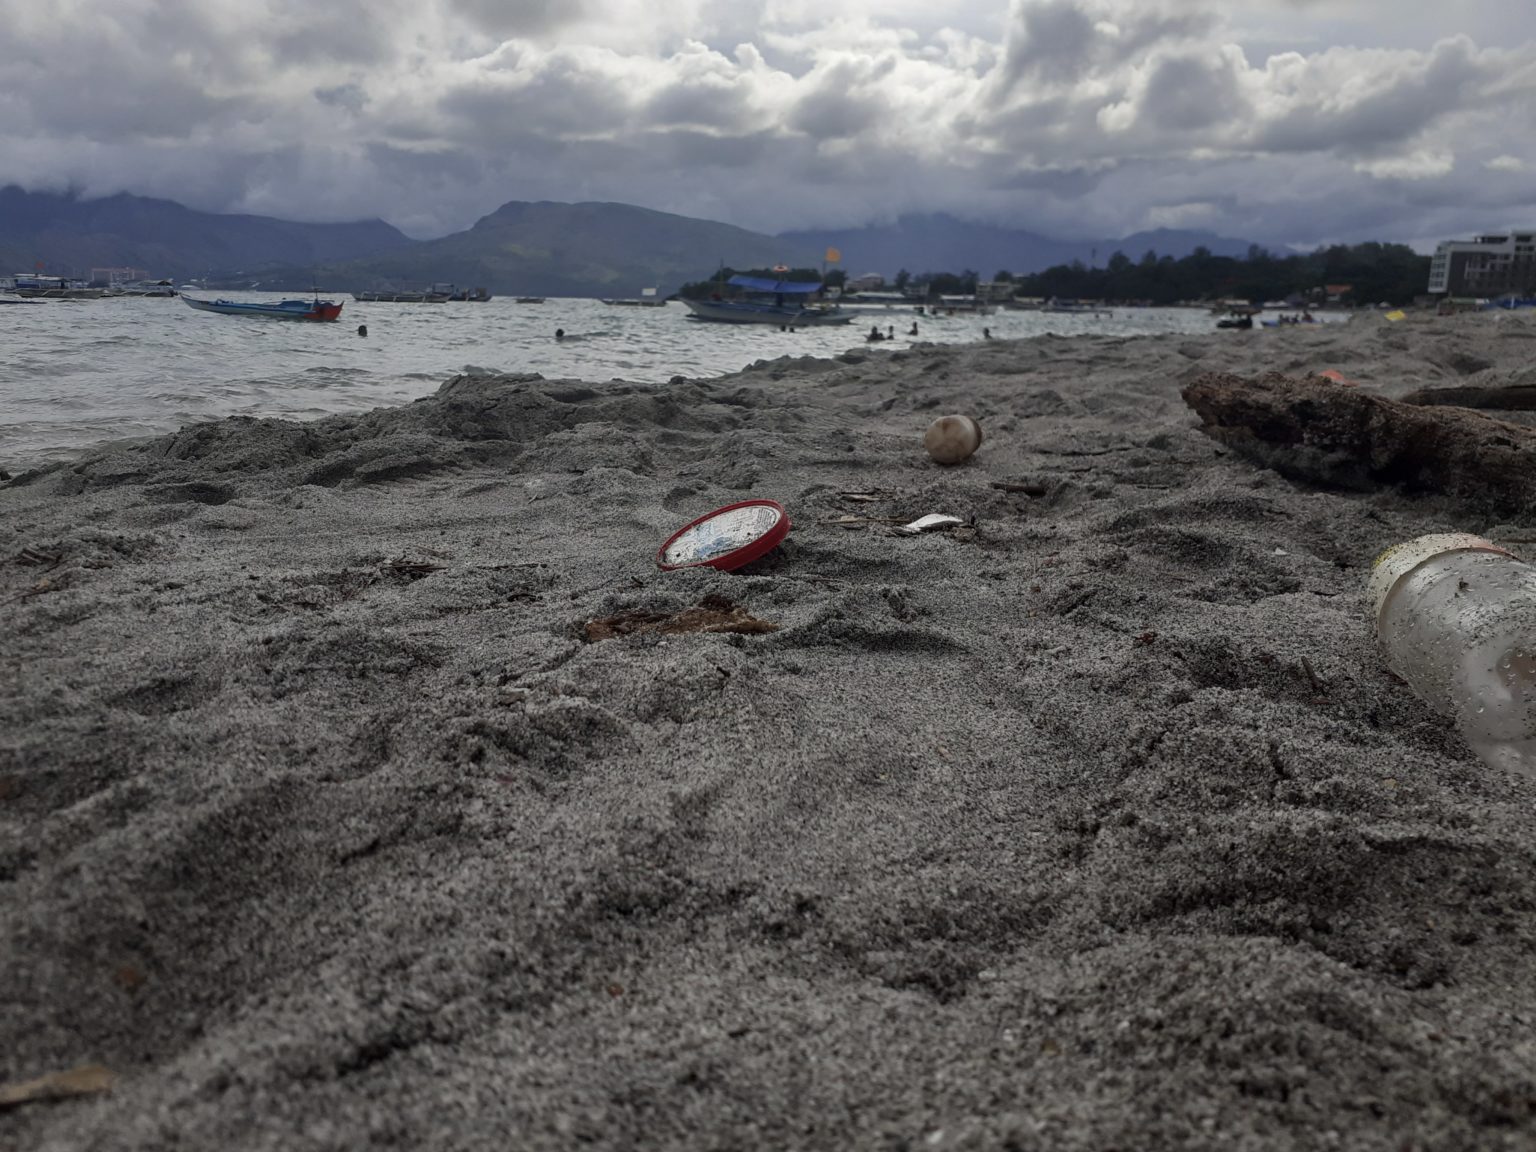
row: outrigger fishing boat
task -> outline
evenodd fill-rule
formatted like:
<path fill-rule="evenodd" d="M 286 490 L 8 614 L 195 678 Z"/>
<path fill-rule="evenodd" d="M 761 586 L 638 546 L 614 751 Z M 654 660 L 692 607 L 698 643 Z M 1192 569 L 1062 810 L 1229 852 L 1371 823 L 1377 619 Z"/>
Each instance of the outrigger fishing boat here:
<path fill-rule="evenodd" d="M 226 299 L 205 300 L 183 293 L 180 298 L 194 309 L 226 315 L 251 316 L 290 320 L 335 321 L 339 319 L 343 304 L 315 297 L 311 300 L 289 299 L 269 303 L 243 302 Z"/>
<path fill-rule="evenodd" d="M 742 295 L 731 298 L 720 296 L 705 300 L 684 298 L 684 302 L 691 311 L 690 319 L 722 323 L 745 324 L 770 324 L 788 327 L 847 324 L 854 318 L 851 314 L 842 312 L 835 304 L 809 303 L 808 297 L 821 291 L 823 285 L 818 282 L 797 282 L 736 275 L 727 280 L 727 286 L 738 290 Z"/>

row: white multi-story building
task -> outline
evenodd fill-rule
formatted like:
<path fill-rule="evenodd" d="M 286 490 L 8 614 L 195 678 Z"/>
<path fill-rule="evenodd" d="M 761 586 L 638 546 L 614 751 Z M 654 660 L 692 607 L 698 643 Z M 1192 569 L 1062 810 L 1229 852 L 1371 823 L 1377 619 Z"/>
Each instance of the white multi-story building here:
<path fill-rule="evenodd" d="M 1428 289 L 1430 293 L 1457 296 L 1489 297 L 1507 294 L 1527 295 L 1536 293 L 1536 232 L 1484 235 L 1470 241 L 1449 241 L 1439 244 L 1432 259 Z"/>

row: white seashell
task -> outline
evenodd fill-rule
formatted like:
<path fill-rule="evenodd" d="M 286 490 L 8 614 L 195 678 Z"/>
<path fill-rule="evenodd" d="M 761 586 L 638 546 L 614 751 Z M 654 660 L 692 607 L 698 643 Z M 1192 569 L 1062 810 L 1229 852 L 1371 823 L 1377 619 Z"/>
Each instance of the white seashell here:
<path fill-rule="evenodd" d="M 935 462 L 946 465 L 959 463 L 972 455 L 982 442 L 982 431 L 978 422 L 968 415 L 946 415 L 934 420 L 925 432 L 924 445 L 929 455 Z"/>

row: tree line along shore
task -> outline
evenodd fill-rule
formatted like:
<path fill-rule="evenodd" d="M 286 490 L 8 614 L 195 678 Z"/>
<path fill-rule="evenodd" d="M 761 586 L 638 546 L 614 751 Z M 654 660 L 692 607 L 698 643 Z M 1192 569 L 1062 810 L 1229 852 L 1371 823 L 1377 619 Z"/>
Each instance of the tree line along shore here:
<path fill-rule="evenodd" d="M 1202 246 L 1181 259 L 1148 250 L 1138 261 L 1116 250 L 1101 268 L 1076 261 L 1020 276 L 1002 268 L 994 273 L 990 284 L 1014 286 L 1006 296 L 1087 299 L 1122 304 L 1170 306 L 1196 301 L 1243 300 L 1321 300 L 1342 296 L 1347 303 L 1407 305 L 1426 293 L 1431 259 L 1404 245 L 1372 242 L 1353 245 L 1335 245 L 1302 254 L 1279 255 L 1254 244 L 1243 258 L 1216 255 Z M 737 273 L 802 282 L 821 280 L 829 288 L 845 289 L 849 279 L 843 269 L 794 268 L 782 273 L 766 268 L 746 270 L 723 267 L 707 279 L 683 285 L 677 295 L 693 299 L 706 298 Z M 918 299 L 948 295 L 975 295 L 984 280 L 976 270 L 913 273 L 904 268 L 897 273 L 890 287 Z"/>

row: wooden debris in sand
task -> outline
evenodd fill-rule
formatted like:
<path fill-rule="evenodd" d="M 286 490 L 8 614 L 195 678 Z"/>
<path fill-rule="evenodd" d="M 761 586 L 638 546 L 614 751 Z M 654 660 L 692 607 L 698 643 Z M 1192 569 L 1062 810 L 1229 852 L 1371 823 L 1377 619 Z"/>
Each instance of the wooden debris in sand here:
<path fill-rule="evenodd" d="M 51 553 L 26 545 L 14 559 L 17 564 L 27 566 L 41 566 L 45 565 L 49 568 L 57 567 L 63 558 L 63 552 Z"/>
<path fill-rule="evenodd" d="M 380 571 L 390 575 L 400 576 L 410 580 L 415 580 L 444 569 L 445 565 L 419 561 L 413 561 L 402 557 L 379 565 Z"/>
<path fill-rule="evenodd" d="M 1200 376 L 1183 389 L 1182 396 L 1201 418 L 1205 433 L 1290 478 L 1329 486 L 1363 489 L 1394 484 L 1410 492 L 1431 492 L 1453 496 L 1505 515 L 1525 511 L 1536 498 L 1536 432 L 1459 408 L 1427 408 L 1337 386 L 1315 378 L 1294 378 L 1272 373 L 1252 380 L 1220 372 Z"/>
<path fill-rule="evenodd" d="M 72 1069 L 48 1074 L 29 1080 L 0 1085 L 0 1111 L 28 1103 L 101 1093 L 110 1090 L 114 1077 L 111 1071 L 101 1065 L 83 1065 Z"/>
<path fill-rule="evenodd" d="M 643 633 L 656 633 L 667 635 L 702 632 L 710 633 L 762 634 L 777 631 L 778 625 L 753 617 L 740 606 L 722 596 L 709 595 L 697 605 L 675 613 L 636 610 L 605 618 L 589 620 L 584 627 L 585 639 L 590 642 Z"/>
<path fill-rule="evenodd" d="M 860 491 L 842 491 L 837 493 L 838 497 L 846 501 L 856 503 L 876 503 L 888 498 L 893 494 L 891 490 L 878 488 Z"/>
<path fill-rule="evenodd" d="M 1526 384 L 1494 387 L 1459 386 L 1424 389 L 1402 396 L 1402 403 L 1425 406 L 1452 406 L 1468 408 L 1516 411 L 1536 411 L 1536 385 Z"/>

